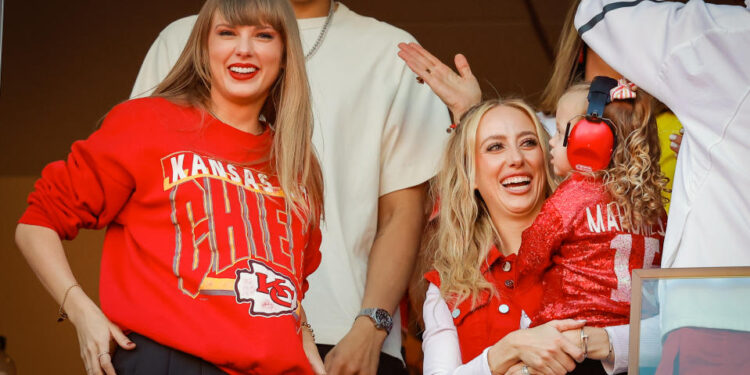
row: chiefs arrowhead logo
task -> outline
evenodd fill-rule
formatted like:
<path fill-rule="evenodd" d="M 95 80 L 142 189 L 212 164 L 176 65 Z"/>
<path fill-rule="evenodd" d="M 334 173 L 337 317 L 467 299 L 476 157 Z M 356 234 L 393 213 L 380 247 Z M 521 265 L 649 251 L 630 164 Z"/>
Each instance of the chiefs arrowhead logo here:
<path fill-rule="evenodd" d="M 248 261 L 249 269 L 236 269 L 235 292 L 237 303 L 250 303 L 249 314 L 263 316 L 276 316 L 290 314 L 297 309 L 297 293 L 294 285 L 289 278 L 269 268 L 265 264 L 252 260 Z"/>

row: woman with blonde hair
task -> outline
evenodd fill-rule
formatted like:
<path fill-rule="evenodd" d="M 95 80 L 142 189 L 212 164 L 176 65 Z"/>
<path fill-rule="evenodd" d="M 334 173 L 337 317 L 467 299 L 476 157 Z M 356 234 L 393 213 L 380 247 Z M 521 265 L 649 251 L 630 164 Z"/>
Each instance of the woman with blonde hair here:
<path fill-rule="evenodd" d="M 304 60 L 293 10 L 287 1 L 263 0 L 206 0 L 180 60 L 152 97 L 128 101 L 114 107 L 90 138 L 75 143 L 67 160 L 50 163 L 43 171 L 16 230 L 16 242 L 37 276 L 60 306 L 60 321 L 70 318 L 76 329 L 87 374 L 307 373 L 324 371 L 300 303 L 307 288 L 307 276 L 318 267 L 323 188 L 320 168 L 311 144 L 312 118 Z M 66 259 L 61 240 L 74 238 L 80 228 L 108 228 L 103 248 L 100 285 L 101 310 L 77 283 Z"/>
<path fill-rule="evenodd" d="M 580 0 L 576 0 L 571 4 L 564 21 L 555 55 L 551 76 L 541 95 L 538 107 L 540 119 L 549 133 L 555 135 L 555 112 L 557 103 L 568 88 L 576 82 L 590 82 L 595 76 L 607 76 L 619 80 L 624 77 L 608 64 L 582 40 L 574 24 L 574 18 Z M 440 61 L 422 47 L 414 43 L 401 43 L 399 54 L 416 74 L 438 94 L 448 107 L 457 123 L 466 110 L 481 100 L 482 94 L 477 79 L 473 76 L 467 59 L 461 54 L 456 55 L 455 62 L 458 74 Z M 662 193 L 666 200 L 665 206 L 668 212 L 677 154 L 681 145 L 683 131 L 681 123 L 663 104 L 657 103 L 654 111 L 658 127 L 661 152 L 660 157 L 660 164 L 662 171 L 669 180 Z"/>
<path fill-rule="evenodd" d="M 549 166 L 548 135 L 529 106 L 520 100 L 490 100 L 474 107 L 465 114 L 449 140 L 442 167 L 433 186 L 433 194 L 442 197 L 435 236 L 428 239 L 427 247 L 434 250 L 426 261 L 433 269 L 424 276 L 429 283 L 422 313 L 425 325 L 423 340 L 425 374 L 450 374 L 519 373 L 565 374 L 572 370 L 580 374 L 604 372 L 599 360 L 609 359 L 605 365 L 611 372 L 613 359 L 607 333 L 603 328 L 584 327 L 588 339 L 585 346 L 579 339 L 586 322 L 574 320 L 557 320 L 529 329 L 530 320 L 539 310 L 543 293 L 541 283 L 521 289 L 517 287 L 518 277 L 517 254 L 522 245 L 522 232 L 532 224 L 555 185 Z"/>
<path fill-rule="evenodd" d="M 556 129 L 554 117 L 557 102 L 571 84 L 579 80 L 589 80 L 598 75 L 604 75 L 616 78 L 622 77 L 583 43 L 573 24 L 573 20 L 578 2 L 575 2 L 568 13 L 559 44 L 552 76 L 544 92 L 538 116 L 545 122 L 545 128 L 554 133 Z M 472 73 L 466 58 L 459 53 L 455 58 L 455 64 L 458 74 L 419 45 L 412 43 L 399 45 L 400 49 L 399 55 L 418 76 L 420 80 L 429 85 L 448 107 L 457 123 L 473 104 L 480 103 L 482 94 L 477 80 Z M 610 342 L 605 357 L 589 356 L 589 358 L 606 359 L 602 362 L 605 371 L 610 374 L 626 371 L 628 363 L 628 347 L 629 325 L 620 325 L 603 328 L 586 326 L 585 330 L 592 342 Z M 671 177 L 674 172 L 675 154 L 680 144 L 681 136 L 677 133 L 679 129 L 669 125 L 659 117 L 657 120 L 661 145 L 661 170 L 670 180 L 661 193 L 667 198 L 671 189 Z M 423 245 L 422 269 L 429 269 L 431 260 L 430 255 L 435 250 L 433 241 Z M 425 289 L 424 282 L 420 280 L 411 287 L 412 302 L 421 303 L 419 293 Z M 601 371 L 601 365 L 587 361 L 585 365 L 593 371 Z M 434 224 L 429 224 L 425 238 L 433 236 L 436 229 Z M 576 371 L 585 371 L 580 364 Z M 580 338 L 570 337 L 577 342 L 581 342 Z M 672 150 L 666 147 L 672 141 Z M 517 366 L 514 371 L 521 371 Z"/>
<path fill-rule="evenodd" d="M 515 258 L 521 243 L 521 233 L 535 218 L 546 198 L 555 188 L 549 169 L 548 135 L 529 106 L 520 100 L 490 100 L 476 106 L 466 113 L 449 140 L 442 166 L 433 187 L 433 193 L 442 197 L 437 224 L 437 234 L 428 246 L 435 250 L 428 262 L 434 269 L 424 276 L 430 282 L 423 308 L 425 331 L 423 336 L 424 370 L 425 374 L 502 373 L 515 370 L 514 365 L 521 360 L 546 374 L 564 374 L 575 368 L 575 360 L 583 360 L 583 350 L 563 333 L 573 335 L 584 323 L 572 320 L 554 321 L 532 329 L 518 330 L 528 326 L 528 316 L 537 310 L 541 295 L 541 286 L 519 293 L 514 286 L 516 275 Z M 592 343 L 592 351 L 607 346 L 600 343 Z"/>

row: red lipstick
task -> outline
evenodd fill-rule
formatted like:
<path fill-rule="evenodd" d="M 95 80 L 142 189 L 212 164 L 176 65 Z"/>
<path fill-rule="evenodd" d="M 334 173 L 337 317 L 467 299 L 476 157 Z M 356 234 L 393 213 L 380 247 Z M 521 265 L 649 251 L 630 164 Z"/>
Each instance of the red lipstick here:
<path fill-rule="evenodd" d="M 229 66 L 228 70 L 231 77 L 237 80 L 248 80 L 254 77 L 258 73 L 259 69 L 258 67 L 252 64 L 246 63 L 235 63 Z"/>

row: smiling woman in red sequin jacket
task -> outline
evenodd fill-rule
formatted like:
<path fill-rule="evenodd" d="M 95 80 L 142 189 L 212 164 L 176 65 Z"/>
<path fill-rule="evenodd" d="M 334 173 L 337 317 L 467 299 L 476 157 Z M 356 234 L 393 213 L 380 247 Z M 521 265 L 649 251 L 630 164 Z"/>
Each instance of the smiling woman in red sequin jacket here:
<path fill-rule="evenodd" d="M 539 312 L 542 295 L 541 283 L 520 290 L 518 286 L 516 256 L 521 245 L 522 232 L 531 225 L 554 187 L 548 165 L 548 137 L 531 108 L 520 100 L 505 101 L 495 100 L 480 104 L 467 113 L 449 141 L 442 169 L 438 175 L 434 193 L 442 198 L 435 242 L 430 247 L 436 249 L 432 265 L 434 270 L 424 275 L 430 283 L 423 311 L 426 328 L 424 336 L 425 373 L 521 373 L 524 363 L 542 373 L 563 374 L 576 368 L 576 361 L 583 361 L 585 349 L 589 358 L 604 359 L 610 354 L 610 347 L 606 330 L 587 326 L 585 333 L 590 337 L 587 349 L 577 340 L 585 323 L 570 319 L 553 321 L 531 329 L 518 330 L 530 326 L 530 318 Z M 602 365 L 597 361 L 592 365 L 602 371 Z"/>

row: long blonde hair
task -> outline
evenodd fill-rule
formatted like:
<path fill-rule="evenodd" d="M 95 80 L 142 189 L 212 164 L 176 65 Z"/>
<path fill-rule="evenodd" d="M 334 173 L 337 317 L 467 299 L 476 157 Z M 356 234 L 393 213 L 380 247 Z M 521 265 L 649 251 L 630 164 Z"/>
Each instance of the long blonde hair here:
<path fill-rule="evenodd" d="M 505 106 L 517 109 L 524 113 L 533 123 L 543 151 L 547 184 L 544 194 L 548 196 L 555 187 L 549 165 L 548 135 L 532 108 L 520 99 L 494 99 L 478 104 L 465 114 L 448 143 L 441 166 L 431 193 L 433 198 L 440 197 L 440 210 L 436 229 L 437 234 L 428 240 L 427 247 L 433 251 L 431 266 L 439 272 L 441 283 L 441 294 L 455 304 L 472 296 L 474 303 L 482 291 L 494 292 L 493 285 L 482 276 L 480 268 L 485 261 L 492 245 L 500 241 L 484 201 L 475 189 L 476 167 L 475 154 L 477 130 L 484 114 L 497 106 Z"/>
<path fill-rule="evenodd" d="M 294 13 L 288 1 L 270 0 L 207 0 L 201 9 L 187 44 L 174 67 L 154 92 L 153 96 L 163 97 L 172 101 L 206 109 L 210 107 L 210 93 L 212 81 L 208 52 L 208 37 L 213 16 L 217 11 L 232 25 L 269 25 L 279 32 L 285 47 L 281 70 L 261 111 L 262 116 L 273 126 L 274 134 L 271 155 L 272 166 L 287 200 L 298 215 L 300 207 L 309 225 L 317 226 L 323 211 L 323 180 L 321 170 L 312 145 L 313 119 L 304 56 Z"/>
<path fill-rule="evenodd" d="M 581 53 L 585 53 L 585 45 L 575 28 L 574 19 L 580 0 L 574 0 L 566 16 L 562 31 L 557 48 L 552 75 L 542 94 L 539 109 L 544 113 L 548 115 L 554 115 L 558 101 L 563 94 L 574 82 L 583 80 L 585 71 L 585 63 L 581 64 L 578 60 Z"/>
<path fill-rule="evenodd" d="M 605 106 L 603 117 L 611 120 L 615 129 L 617 142 L 608 168 L 594 174 L 602 179 L 608 191 L 621 210 L 621 221 L 624 229 L 632 229 L 655 224 L 663 213 L 664 199 L 661 193 L 665 188 L 668 180 L 661 171 L 659 162 L 661 154 L 657 126 L 653 109 L 658 101 L 642 90 L 637 90 L 635 99 L 613 101 Z M 571 87 L 566 93 L 577 91 L 587 93 L 591 84 L 581 83 Z"/>

